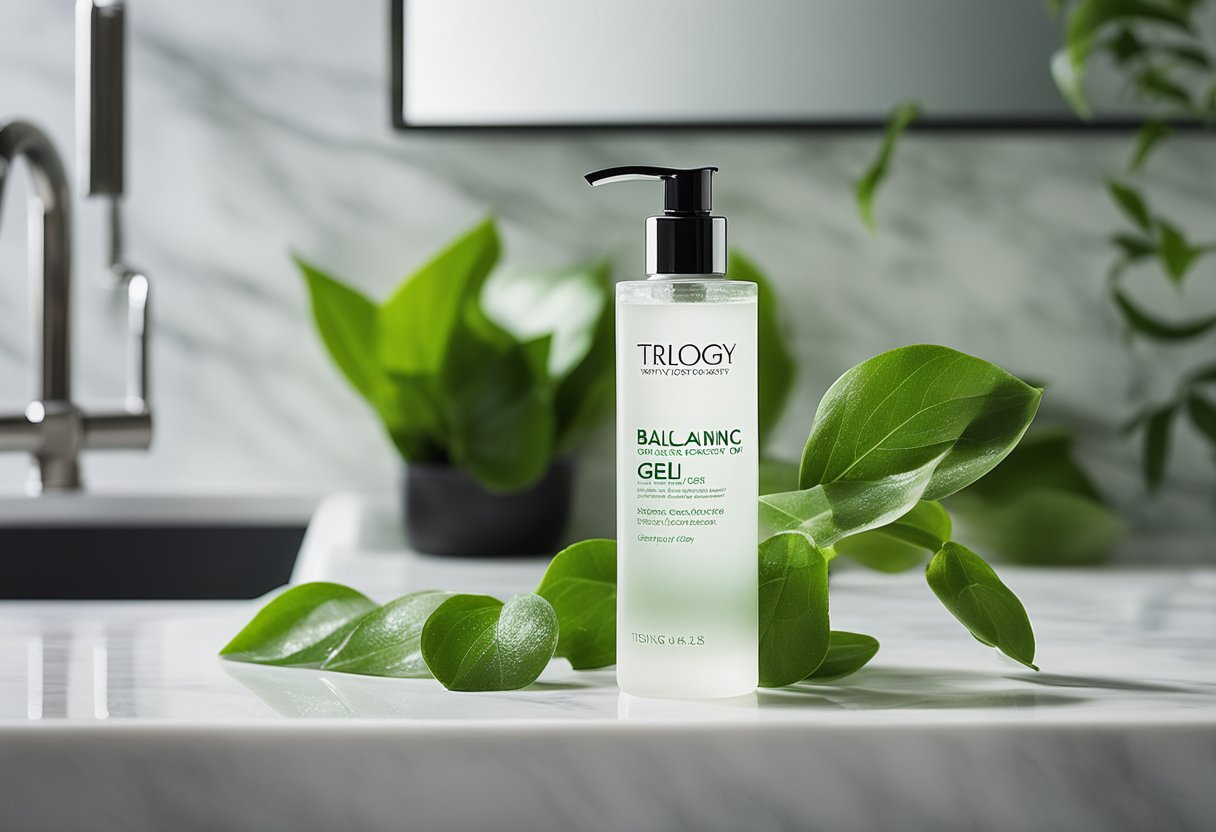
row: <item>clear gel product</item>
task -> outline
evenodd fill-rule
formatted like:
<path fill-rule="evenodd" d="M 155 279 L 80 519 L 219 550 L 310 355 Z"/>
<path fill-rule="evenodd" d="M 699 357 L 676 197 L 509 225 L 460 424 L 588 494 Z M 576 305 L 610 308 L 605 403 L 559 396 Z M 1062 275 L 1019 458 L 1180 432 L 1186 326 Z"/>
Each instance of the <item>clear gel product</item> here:
<path fill-rule="evenodd" d="M 622 282 L 617 286 L 617 502 L 618 566 L 617 681 L 623 692 L 638 696 L 692 698 L 731 697 L 754 691 L 758 672 L 757 500 L 758 492 L 757 407 L 757 285 L 726 279 L 726 219 L 710 215 L 713 167 L 686 169 L 630 166 L 587 174 L 590 185 L 640 179 L 662 180 L 665 191 L 664 213 L 646 220 L 646 280 Z"/>

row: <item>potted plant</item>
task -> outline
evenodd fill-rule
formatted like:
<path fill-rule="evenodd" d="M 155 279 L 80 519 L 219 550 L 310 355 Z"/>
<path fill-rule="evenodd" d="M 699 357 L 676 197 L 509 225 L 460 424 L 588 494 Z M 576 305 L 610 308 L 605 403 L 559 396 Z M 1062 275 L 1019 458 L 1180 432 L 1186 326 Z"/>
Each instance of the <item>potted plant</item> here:
<path fill-rule="evenodd" d="M 379 304 L 300 258 L 295 258 L 307 284 L 316 325 L 332 359 L 356 391 L 373 407 L 405 464 L 404 515 L 407 537 L 418 551 L 450 555 L 500 555 L 551 552 L 558 544 L 570 512 L 573 472 L 569 454 L 578 437 L 605 411 L 613 389 L 613 326 L 610 271 L 604 263 L 556 271 L 495 271 L 501 247 L 493 219 L 487 219 L 459 237 L 406 279 L 383 303 Z"/>

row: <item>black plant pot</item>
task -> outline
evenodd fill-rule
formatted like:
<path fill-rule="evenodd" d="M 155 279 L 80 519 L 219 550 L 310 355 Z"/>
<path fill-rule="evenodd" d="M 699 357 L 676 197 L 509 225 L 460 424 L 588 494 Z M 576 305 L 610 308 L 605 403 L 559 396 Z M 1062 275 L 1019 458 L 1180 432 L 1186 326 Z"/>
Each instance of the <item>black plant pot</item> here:
<path fill-rule="evenodd" d="M 489 491 L 467 472 L 447 465 L 411 463 L 406 468 L 404 484 L 404 514 L 407 538 L 415 550 L 429 554 L 456 556 L 499 556 L 551 554 L 559 544 L 569 517 L 572 499 L 573 464 L 558 460 L 539 481 L 522 491 L 504 493 Z"/>

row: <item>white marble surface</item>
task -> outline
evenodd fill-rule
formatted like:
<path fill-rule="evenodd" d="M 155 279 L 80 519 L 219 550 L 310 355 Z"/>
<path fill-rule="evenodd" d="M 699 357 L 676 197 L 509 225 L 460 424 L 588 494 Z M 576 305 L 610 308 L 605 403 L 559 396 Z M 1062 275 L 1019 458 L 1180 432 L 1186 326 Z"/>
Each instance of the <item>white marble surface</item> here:
<path fill-rule="evenodd" d="M 293 248 L 379 295 L 440 244 L 490 210 L 500 217 L 511 262 L 546 265 L 612 252 L 623 278 L 640 264 L 640 218 L 656 205 L 646 187 L 592 195 L 580 175 L 600 165 L 640 161 L 722 165 L 717 203 L 731 217 L 731 239 L 768 269 L 782 292 L 804 371 L 775 448 L 796 454 L 822 391 L 842 370 L 873 353 L 901 344 L 931 340 L 967 350 L 1050 383 L 1041 420 L 1076 426 L 1089 469 L 1145 537 L 1125 558 L 1182 559 L 1181 549 L 1153 545 L 1164 530 L 1216 534 L 1216 472 L 1201 445 L 1184 429 L 1172 449 L 1172 478 L 1160 498 L 1144 499 L 1137 447 L 1116 430 L 1147 396 L 1167 396 L 1182 369 L 1211 354 L 1211 340 L 1183 350 L 1128 349 L 1105 291 L 1106 236 L 1121 222 L 1102 189 L 1102 176 L 1122 166 L 1130 137 L 1116 134 L 911 135 L 879 200 L 880 235 L 868 235 L 852 206 L 852 184 L 878 143 L 875 134 L 805 133 L 395 134 L 388 128 L 384 0 L 302 4 L 288 0 L 220 0 L 191 4 L 130 0 L 130 255 L 157 278 L 154 386 L 159 424 L 152 453 L 91 453 L 85 471 L 95 488 L 240 491 L 250 488 L 393 490 L 399 468 L 375 421 L 329 365 L 309 323 L 303 290 L 286 254 Z M 47 125 L 71 161 L 73 118 L 71 2 L 0 0 L 0 118 L 26 114 Z M 96 278 L 102 262 L 101 206 L 87 204 L 78 212 L 77 390 L 88 405 L 114 404 L 122 389 L 122 309 Z M 0 409 L 24 406 L 26 392 L 21 196 L 24 176 L 6 199 L 0 253 Z M 1154 160 L 1148 172 L 1166 215 L 1209 237 L 1216 142 L 1187 135 Z M 607 433 L 594 444 L 580 484 L 575 535 L 611 530 L 611 452 Z M 1134 277 L 1135 290 L 1163 314 L 1187 315 L 1216 298 L 1216 258 L 1207 259 L 1180 296 L 1155 274 Z M 0 455 L 0 487 L 21 488 L 24 460 Z"/>
<path fill-rule="evenodd" d="M 1207 830 L 1216 809 L 1216 569 L 1165 567 L 1098 571 L 1007 569 L 1002 574 L 1025 602 L 1036 625 L 1041 673 L 1035 674 L 980 646 L 939 606 L 917 573 L 892 577 L 846 570 L 833 577 L 833 626 L 873 633 L 883 645 L 872 666 L 832 686 L 803 685 L 733 701 L 693 703 L 632 699 L 618 693 L 610 670 L 576 673 L 559 659 L 527 690 L 490 694 L 451 694 L 431 680 L 391 680 L 221 662 L 215 652 L 257 610 L 257 602 L 141 603 L 0 603 L 0 828 L 17 830 L 110 829 L 476 829 L 778 829 Z M 306 543 L 297 578 L 348 580 L 384 601 L 405 590 L 438 587 L 506 594 L 534 587 L 544 560 L 460 561 L 423 557 L 403 551 L 389 513 L 351 497 L 327 502 Z"/>

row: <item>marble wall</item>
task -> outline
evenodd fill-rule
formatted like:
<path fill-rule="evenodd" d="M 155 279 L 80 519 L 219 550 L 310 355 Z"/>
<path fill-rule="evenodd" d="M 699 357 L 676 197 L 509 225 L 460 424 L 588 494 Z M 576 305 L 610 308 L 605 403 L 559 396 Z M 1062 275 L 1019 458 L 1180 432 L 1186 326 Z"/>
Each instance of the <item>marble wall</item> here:
<path fill-rule="evenodd" d="M 90 455 L 85 475 L 96 490 L 303 492 L 392 489 L 400 470 L 375 421 L 329 365 L 308 320 L 305 295 L 287 253 L 296 250 L 374 293 L 383 293 L 433 249 L 489 211 L 500 217 L 509 261 L 545 265 L 612 252 L 624 278 L 640 264 L 640 220 L 656 203 L 645 187 L 590 193 L 580 175 L 597 166 L 638 161 L 722 166 L 716 204 L 731 218 L 732 244 L 762 263 L 778 284 L 803 367 L 777 446 L 794 455 L 800 447 L 819 396 L 840 371 L 875 352 L 908 342 L 933 341 L 964 349 L 1050 383 L 1041 419 L 1078 428 L 1085 462 L 1144 538 L 1167 530 L 1209 549 L 1216 526 L 1216 466 L 1204 446 L 1183 429 L 1171 453 L 1172 476 L 1162 495 L 1148 500 L 1140 483 L 1138 449 L 1119 435 L 1118 425 L 1148 397 L 1168 394 L 1180 370 L 1212 351 L 1212 342 L 1171 352 L 1127 340 L 1105 294 L 1106 236 L 1120 221 L 1103 194 L 1102 176 L 1122 163 L 1130 137 L 1119 134 L 914 134 L 900 151 L 897 174 L 880 195 L 880 233 L 871 235 L 856 218 L 850 185 L 875 149 L 873 133 L 762 133 L 402 134 L 389 129 L 387 107 L 387 10 L 382 0 L 306 4 L 287 0 L 220 0 L 199 4 L 131 1 L 129 254 L 156 278 L 154 395 L 159 423 L 152 453 Z M 0 0 L 0 118 L 28 116 L 47 126 L 70 156 L 73 126 L 72 0 Z M 87 406 L 117 402 L 122 390 L 122 304 L 102 283 L 102 206 L 82 202 L 77 216 L 75 322 L 76 390 Z M 5 201 L 0 262 L 0 409 L 23 407 L 28 376 L 20 183 Z M 1168 215 L 1212 235 L 1216 141 L 1188 135 L 1154 161 L 1151 174 Z M 578 527 L 600 532 L 611 524 L 602 504 L 612 472 L 606 434 L 589 450 Z M 1216 302 L 1216 259 L 1203 264 L 1183 297 L 1168 292 L 1154 273 L 1136 281 L 1162 313 L 1187 311 L 1199 300 Z M 0 459 L 0 484 L 18 489 L 25 461 L 10 455 Z M 1145 556 L 1169 557 L 1146 544 Z"/>

